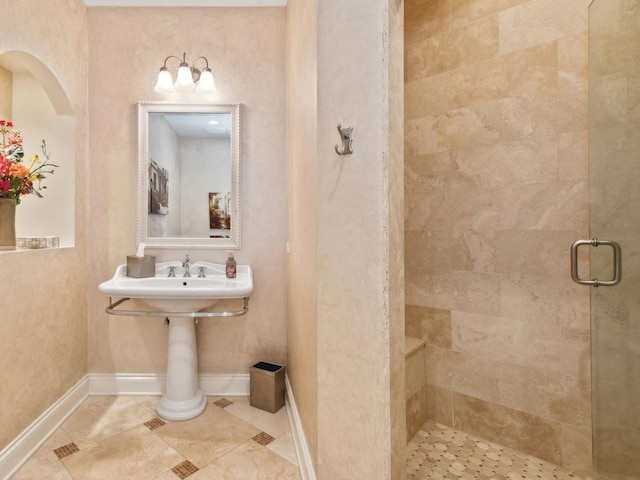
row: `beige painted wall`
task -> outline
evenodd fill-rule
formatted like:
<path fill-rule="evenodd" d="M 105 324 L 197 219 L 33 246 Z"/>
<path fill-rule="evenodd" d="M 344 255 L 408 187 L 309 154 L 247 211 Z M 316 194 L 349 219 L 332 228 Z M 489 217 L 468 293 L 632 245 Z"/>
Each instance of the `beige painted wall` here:
<path fill-rule="evenodd" d="M 317 296 L 318 200 L 317 172 L 318 168 L 317 135 L 318 120 L 317 69 L 317 0 L 289 0 L 287 10 L 287 167 L 289 208 L 288 213 L 288 238 L 291 248 L 288 258 L 288 362 L 288 375 L 313 462 L 317 465 L 317 397 L 319 388 L 317 374 L 318 328 L 317 324 L 318 310 Z"/>
<path fill-rule="evenodd" d="M 316 4 L 294 1 L 289 2 L 288 75 L 289 162 L 290 222 L 289 358 L 292 386 L 299 404 L 319 479 L 404 478 L 404 366 L 403 292 L 402 237 L 402 108 L 396 97 L 402 92 L 402 2 L 364 1 L 323 1 Z M 356 152 L 348 157 L 337 156 L 333 148 L 338 139 L 336 125 L 353 126 Z"/>
<path fill-rule="evenodd" d="M 166 368 L 167 331 L 161 318 L 115 317 L 103 313 L 108 300 L 97 291 L 98 284 L 112 276 L 117 265 L 126 262 L 126 255 L 136 252 L 137 101 L 171 101 L 153 91 L 157 73 L 167 55 L 207 56 L 214 74 L 218 92 L 207 100 L 219 103 L 242 103 L 242 248 L 235 253 L 237 263 L 253 265 L 255 288 L 247 315 L 240 317 L 202 320 L 197 327 L 200 373 L 248 373 L 250 366 L 261 359 L 283 364 L 286 360 L 286 275 L 285 252 L 286 227 L 285 88 L 285 8 L 89 8 L 90 78 L 89 84 L 92 167 L 89 298 L 89 371 L 102 373 L 117 372 L 163 373 Z M 225 250 L 190 251 L 192 261 L 205 260 L 225 263 Z M 154 250 L 158 260 L 182 259 L 186 251 Z M 193 97 L 180 100 L 195 101 Z"/>
<path fill-rule="evenodd" d="M 568 252 L 573 241 L 588 235 L 587 110 L 587 0 L 528 0 L 496 2 L 475 1 L 463 2 L 409 0 L 406 9 L 405 91 L 406 121 L 406 200 L 407 333 L 427 338 L 427 385 L 422 399 L 432 419 L 547 459 L 580 473 L 591 472 L 590 338 L 588 289 L 571 283 Z"/>
<path fill-rule="evenodd" d="M 86 241 L 87 157 L 87 106 L 86 102 L 87 54 L 86 9 L 80 0 L 29 0 L 18 2 L 4 2 L 0 19 L 0 53 L 17 50 L 34 55 L 56 75 L 70 101 L 75 114 L 76 208 L 76 247 L 36 251 L 1 252 L 3 300 L 0 304 L 0 406 L 0 450 L 4 447 L 77 382 L 87 372 L 86 285 Z"/>
<path fill-rule="evenodd" d="M 8 119 L 12 118 L 12 91 L 13 77 L 12 72 L 0 66 L 0 119 Z"/>

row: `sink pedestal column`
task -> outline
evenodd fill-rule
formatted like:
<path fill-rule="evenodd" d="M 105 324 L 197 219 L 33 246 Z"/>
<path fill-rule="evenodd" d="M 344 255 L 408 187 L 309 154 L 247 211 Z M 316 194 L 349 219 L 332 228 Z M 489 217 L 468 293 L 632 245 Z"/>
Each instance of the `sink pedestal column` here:
<path fill-rule="evenodd" d="M 169 420 L 187 420 L 198 416 L 204 411 L 206 404 L 206 398 L 199 388 L 197 351 L 195 324 L 194 318 L 188 317 L 170 317 L 169 322 L 168 355 L 168 362 L 165 392 L 158 404 L 157 411 L 160 417 Z"/>

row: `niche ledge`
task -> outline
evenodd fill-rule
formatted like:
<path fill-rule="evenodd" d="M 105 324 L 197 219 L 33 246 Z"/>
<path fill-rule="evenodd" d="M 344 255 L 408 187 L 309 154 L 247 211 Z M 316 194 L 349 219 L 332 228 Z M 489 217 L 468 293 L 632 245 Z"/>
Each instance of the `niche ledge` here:
<path fill-rule="evenodd" d="M 20 237 L 16 238 L 16 249 L 34 249 L 55 248 L 59 248 L 60 244 L 60 240 L 58 236 L 47 236 L 43 237 Z"/>

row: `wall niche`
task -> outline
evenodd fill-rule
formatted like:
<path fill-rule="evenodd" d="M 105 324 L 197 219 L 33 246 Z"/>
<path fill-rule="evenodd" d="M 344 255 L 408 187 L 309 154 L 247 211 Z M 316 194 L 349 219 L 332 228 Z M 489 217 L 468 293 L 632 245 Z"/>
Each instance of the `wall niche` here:
<path fill-rule="evenodd" d="M 34 240 L 24 242 L 32 248 L 43 247 L 51 243 L 38 241 L 47 237 L 59 237 L 59 247 L 73 247 L 75 242 L 75 116 L 68 97 L 55 75 L 42 61 L 26 52 L 11 51 L 0 54 L 0 119 L 11 121 L 21 132 L 24 139 L 25 160 L 35 154 L 42 156 L 41 141 L 46 139 L 47 149 L 51 157 L 50 161 L 58 166 L 53 175 L 48 175 L 43 184 L 46 188 L 41 191 L 43 198 L 32 195 L 23 196 L 16 212 L 16 237 Z"/>

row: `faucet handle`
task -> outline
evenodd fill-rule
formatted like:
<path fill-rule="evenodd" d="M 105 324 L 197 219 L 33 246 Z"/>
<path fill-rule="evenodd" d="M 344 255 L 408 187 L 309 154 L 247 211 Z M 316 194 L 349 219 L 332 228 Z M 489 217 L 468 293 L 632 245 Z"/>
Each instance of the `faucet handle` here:
<path fill-rule="evenodd" d="M 175 273 L 177 266 L 175 265 L 173 265 L 168 267 L 169 269 L 168 277 L 174 277 L 176 276 Z"/>
<path fill-rule="evenodd" d="M 204 278 L 206 277 L 205 272 L 207 267 L 205 266 L 201 266 L 197 267 L 199 268 L 198 278 Z"/>
<path fill-rule="evenodd" d="M 182 265 L 184 268 L 184 277 L 191 277 L 190 271 L 191 263 L 190 259 L 189 254 L 186 254 L 184 259 Z"/>

